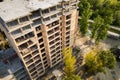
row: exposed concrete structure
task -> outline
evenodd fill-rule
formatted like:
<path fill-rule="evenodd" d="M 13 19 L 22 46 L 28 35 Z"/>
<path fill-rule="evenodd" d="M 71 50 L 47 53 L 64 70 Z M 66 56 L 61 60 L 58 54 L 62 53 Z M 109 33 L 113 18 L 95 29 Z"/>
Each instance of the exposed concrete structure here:
<path fill-rule="evenodd" d="M 62 48 L 67 47 L 72 47 L 74 42 L 74 36 L 75 30 L 77 26 L 78 18 L 78 11 L 77 11 L 79 0 L 32 0 L 8 0 L 4 2 L 1 2 L 0 5 L 0 17 L 1 15 L 0 22 L 1 23 L 0 26 L 1 30 L 4 31 L 7 37 L 10 44 L 18 54 L 18 55 L 23 62 L 26 69 L 31 79 L 31 80 L 35 80 L 47 72 L 47 69 L 49 69 L 53 67 L 62 61 Z"/>

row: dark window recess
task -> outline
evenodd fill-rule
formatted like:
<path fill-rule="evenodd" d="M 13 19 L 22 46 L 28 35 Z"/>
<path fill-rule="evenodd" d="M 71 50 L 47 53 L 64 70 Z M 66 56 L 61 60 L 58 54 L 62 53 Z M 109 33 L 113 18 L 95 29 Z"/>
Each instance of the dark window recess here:
<path fill-rule="evenodd" d="M 71 15 L 67 15 L 66 18 L 66 19 L 70 19 L 71 17 Z"/>
<path fill-rule="evenodd" d="M 67 20 L 66 25 L 69 25 L 70 23 L 70 21 L 68 21 Z"/>
<path fill-rule="evenodd" d="M 54 50 L 50 52 L 52 53 L 51 54 L 55 53 L 55 50 Z"/>
<path fill-rule="evenodd" d="M 40 59 L 40 58 L 39 54 L 38 56 L 34 57 L 35 61 L 36 59 Z"/>
<path fill-rule="evenodd" d="M 30 75 L 33 76 L 37 74 L 36 70 L 35 72 Z"/>
<path fill-rule="evenodd" d="M 32 12 L 32 16 L 31 14 L 30 18 L 35 18 L 39 16 L 40 16 L 40 14 L 39 10 L 37 11 Z"/>
<path fill-rule="evenodd" d="M 36 52 L 35 50 L 32 54 L 33 56 L 39 53 L 38 49 Z"/>
<path fill-rule="evenodd" d="M 42 33 L 37 34 L 38 37 L 41 37 L 42 35 Z"/>
<path fill-rule="evenodd" d="M 48 62 L 46 61 L 43 63 L 46 64 Z"/>
<path fill-rule="evenodd" d="M 44 47 L 44 44 L 42 44 L 41 43 L 40 48 Z"/>
<path fill-rule="evenodd" d="M 43 61 L 47 59 L 46 56 L 44 59 L 43 57 Z"/>
<path fill-rule="evenodd" d="M 34 64 L 31 65 L 27 68 L 30 69 L 30 70 L 34 68 Z"/>
<path fill-rule="evenodd" d="M 41 53 L 45 51 L 45 49 L 43 49 L 42 48 Z"/>
<path fill-rule="evenodd" d="M 7 24 L 9 27 L 18 25 L 18 23 L 19 25 L 18 20 L 13 20 L 15 21 L 8 22 Z"/>
<path fill-rule="evenodd" d="M 55 54 L 54 54 L 50 57 L 55 57 L 57 55 Z"/>
<path fill-rule="evenodd" d="M 48 43 L 51 45 L 54 44 L 54 40 Z"/>
<path fill-rule="evenodd" d="M 40 38 L 39 43 L 43 42 L 43 39 L 41 39 Z"/>
<path fill-rule="evenodd" d="M 37 64 L 41 62 L 41 60 L 38 60 L 34 63 Z"/>
<path fill-rule="evenodd" d="M 28 17 L 26 16 L 24 17 L 23 17 L 19 19 L 21 23 L 24 22 L 29 21 Z"/>
<path fill-rule="evenodd" d="M 29 71 L 30 73 L 34 71 L 36 69 L 34 68 Z"/>
<path fill-rule="evenodd" d="M 26 26 L 22 28 L 24 30 L 31 29 L 31 26 L 29 25 Z"/>
<path fill-rule="evenodd" d="M 43 52 L 42 57 L 46 56 L 46 53 L 44 53 Z"/>

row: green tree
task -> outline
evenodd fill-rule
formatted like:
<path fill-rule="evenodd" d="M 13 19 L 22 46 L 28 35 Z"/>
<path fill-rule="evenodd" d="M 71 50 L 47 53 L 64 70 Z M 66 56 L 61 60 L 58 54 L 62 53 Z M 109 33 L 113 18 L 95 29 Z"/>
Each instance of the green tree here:
<path fill-rule="evenodd" d="M 91 74 L 91 73 L 104 72 L 105 74 L 105 68 L 113 69 L 114 68 L 116 64 L 116 60 L 114 55 L 109 51 L 103 51 L 105 50 L 99 51 L 92 50 L 92 51 L 88 53 L 85 57 L 85 65 L 87 69 L 87 72 Z"/>
<path fill-rule="evenodd" d="M 86 1 L 88 0 L 85 0 L 84 4 L 82 6 L 84 7 L 81 18 L 80 23 L 80 32 L 84 35 L 88 32 L 89 22 L 88 21 L 92 14 L 92 10 L 89 8 L 91 7 L 89 3 L 89 2 Z"/>
<path fill-rule="evenodd" d="M 63 51 L 64 60 L 65 66 L 65 76 L 64 80 L 80 80 L 80 77 L 74 74 L 75 70 L 75 65 L 76 61 L 75 56 L 72 56 L 72 49 L 70 48 L 65 48 Z"/>
<path fill-rule="evenodd" d="M 106 22 L 105 21 L 104 19 L 99 16 L 97 16 L 94 20 L 94 22 L 92 26 L 91 35 L 91 39 L 94 39 L 96 44 L 98 44 L 100 40 L 101 40 L 105 39 L 107 35 L 107 31 L 108 31 L 110 25 Z"/>
<path fill-rule="evenodd" d="M 97 53 L 93 50 L 87 54 L 85 58 L 85 65 L 87 69 L 87 72 L 91 74 L 91 73 L 102 72 L 103 71 L 102 64 L 101 60 L 100 60 L 96 54 Z"/>
<path fill-rule="evenodd" d="M 100 50 L 99 57 L 103 64 L 103 67 L 108 67 L 106 68 L 113 69 L 115 67 L 116 63 L 116 59 L 114 55 L 112 54 L 110 50 L 106 51 L 101 51 Z"/>

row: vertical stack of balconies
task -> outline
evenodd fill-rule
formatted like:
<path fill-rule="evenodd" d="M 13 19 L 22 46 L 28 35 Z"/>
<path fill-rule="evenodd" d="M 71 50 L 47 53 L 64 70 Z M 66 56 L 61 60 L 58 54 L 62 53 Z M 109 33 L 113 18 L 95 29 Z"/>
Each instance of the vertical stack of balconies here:
<path fill-rule="evenodd" d="M 59 18 L 62 14 L 61 10 L 60 12 L 61 7 L 60 5 L 57 5 L 53 6 L 49 8 L 42 11 L 43 21 L 43 26 L 44 24 L 43 28 L 44 27 L 43 29 L 44 33 L 43 31 L 44 35 L 44 41 L 46 41 L 46 46 L 47 54 L 49 58 L 49 62 L 48 60 L 50 67 L 56 66 L 55 65 L 57 64 L 62 60 L 61 55 L 61 37 L 60 32 L 61 34 L 60 30 L 60 26 L 59 21 L 60 23 L 60 18 Z"/>

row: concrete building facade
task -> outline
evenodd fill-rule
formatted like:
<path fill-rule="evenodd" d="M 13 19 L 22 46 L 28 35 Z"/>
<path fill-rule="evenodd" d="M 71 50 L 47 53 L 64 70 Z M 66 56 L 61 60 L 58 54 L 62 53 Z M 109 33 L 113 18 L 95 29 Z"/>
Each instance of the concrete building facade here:
<path fill-rule="evenodd" d="M 15 50 L 22 61 L 31 80 L 35 80 L 39 78 L 40 76 L 44 75 L 47 71 L 47 69 L 49 69 L 55 66 L 61 62 L 62 60 L 62 49 L 65 47 L 72 47 L 74 42 L 75 33 L 77 25 L 78 19 L 78 11 L 77 11 L 79 0 L 6 0 L 8 1 L 0 2 L 0 17 L 1 15 L 0 22 L 0 28 L 6 35 L 10 44 L 14 49 Z"/>

